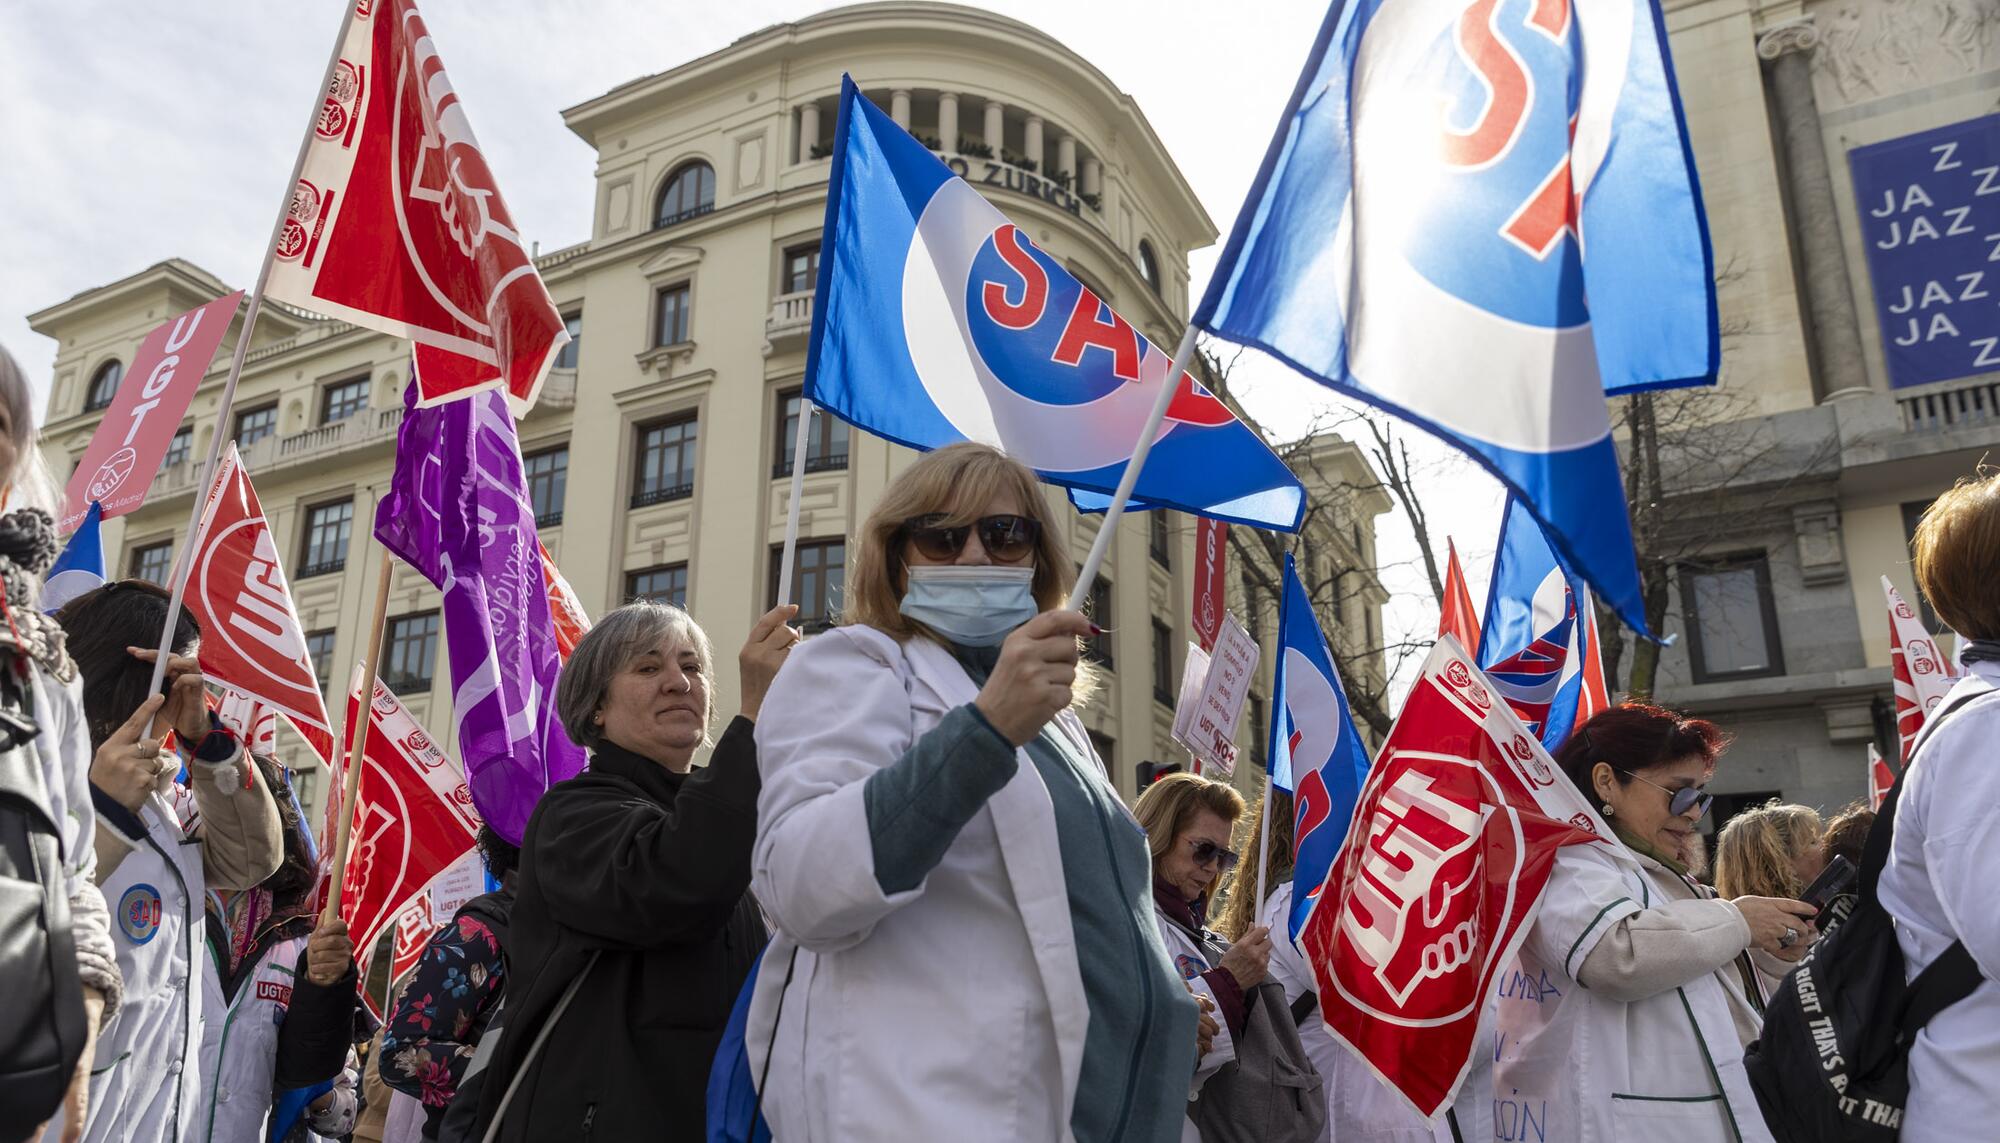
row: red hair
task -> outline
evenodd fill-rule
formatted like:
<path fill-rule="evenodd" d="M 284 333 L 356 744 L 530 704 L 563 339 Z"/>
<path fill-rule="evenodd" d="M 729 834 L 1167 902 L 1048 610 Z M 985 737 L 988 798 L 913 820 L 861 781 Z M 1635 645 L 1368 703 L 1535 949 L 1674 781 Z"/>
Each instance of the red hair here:
<path fill-rule="evenodd" d="M 1555 763 L 1587 797 L 1594 797 L 1590 776 L 1596 762 L 1605 762 L 1616 772 L 1621 785 L 1626 784 L 1628 773 L 1645 771 L 1692 756 L 1700 756 L 1707 774 L 1732 738 L 1714 723 L 1644 703 L 1627 703 L 1603 710 L 1575 730 L 1554 755 Z"/>

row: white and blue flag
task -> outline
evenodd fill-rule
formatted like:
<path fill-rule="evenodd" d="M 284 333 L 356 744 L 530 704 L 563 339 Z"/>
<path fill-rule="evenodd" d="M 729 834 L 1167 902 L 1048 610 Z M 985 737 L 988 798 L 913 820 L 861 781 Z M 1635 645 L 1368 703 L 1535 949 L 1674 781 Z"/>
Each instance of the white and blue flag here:
<path fill-rule="evenodd" d="M 1266 350 L 1316 379 L 1417 422 L 1458 446 L 1504 482 L 1544 526 L 1563 564 L 1591 584 L 1630 626 L 1645 631 L 1633 546 L 1604 398 L 1643 389 L 1712 383 L 1720 360 L 1709 241 L 1658 8 L 1652 0 L 1338 0 L 1331 8 L 1194 321 L 1217 335 Z"/>
<path fill-rule="evenodd" d="M 1114 493 L 1173 356 L 1143 336 L 844 78 L 804 389 L 805 397 L 853 424 L 895 442 L 926 451 L 968 439 L 999 447 L 1050 482 L 1084 493 Z M 1184 372 L 1133 494 L 1135 501 L 1262 527 L 1295 532 L 1304 510 L 1304 491 L 1294 474 L 1219 400 Z"/>
<path fill-rule="evenodd" d="M 98 502 L 92 501 L 85 516 L 45 575 L 39 604 L 44 611 L 53 613 L 75 598 L 104 584 L 107 576 L 101 533 L 102 508 Z"/>
<path fill-rule="evenodd" d="M 1594 609 L 1588 587 L 1562 570 L 1536 521 L 1512 496 L 1504 511 L 1477 655 L 1479 666 L 1550 753 L 1557 751 L 1577 724 L 1608 705 L 1597 647 Z"/>

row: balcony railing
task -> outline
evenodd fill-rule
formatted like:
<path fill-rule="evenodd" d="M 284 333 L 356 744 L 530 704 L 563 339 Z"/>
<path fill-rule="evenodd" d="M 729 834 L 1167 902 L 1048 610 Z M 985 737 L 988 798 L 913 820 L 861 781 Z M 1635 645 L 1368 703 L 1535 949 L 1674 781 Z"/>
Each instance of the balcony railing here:
<path fill-rule="evenodd" d="M 810 290 L 780 295 L 774 299 L 766 324 L 766 355 L 783 350 L 801 348 L 810 333 L 813 315 L 814 293 Z"/>
<path fill-rule="evenodd" d="M 807 474 L 847 469 L 848 464 L 848 452 L 843 452 L 814 455 L 809 451 L 804 468 Z M 774 465 L 772 474 L 774 478 L 790 477 L 792 464 L 788 458 Z"/>
<path fill-rule="evenodd" d="M 687 498 L 692 495 L 693 483 L 680 484 L 634 492 L 629 505 L 634 509 L 669 501 Z"/>
<path fill-rule="evenodd" d="M 343 571 L 345 566 L 345 558 L 340 558 L 319 562 L 306 564 L 300 568 L 293 579 L 300 580 L 317 576 L 337 573 Z"/>
<path fill-rule="evenodd" d="M 344 452 L 394 443 L 405 410 L 399 406 L 378 410 L 363 410 L 342 420 L 288 435 L 265 434 L 246 446 L 239 446 L 245 469 L 259 476 L 276 469 L 322 462 Z M 192 491 L 199 477 L 198 469 L 205 454 L 162 469 L 149 495 L 153 500 Z"/>
<path fill-rule="evenodd" d="M 1947 386 L 1923 393 L 1897 397 L 1897 401 L 1906 432 L 1944 432 L 2000 424 L 2000 380 L 1989 378 Z"/>
<path fill-rule="evenodd" d="M 564 517 L 563 510 L 557 509 L 552 511 L 538 514 L 535 520 L 537 528 L 553 528 L 561 525 Z"/>

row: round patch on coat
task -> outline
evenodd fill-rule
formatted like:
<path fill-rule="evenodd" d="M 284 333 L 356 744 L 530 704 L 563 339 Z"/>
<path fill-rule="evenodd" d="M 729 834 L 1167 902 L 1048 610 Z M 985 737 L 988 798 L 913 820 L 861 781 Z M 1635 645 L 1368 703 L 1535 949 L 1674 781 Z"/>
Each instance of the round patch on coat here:
<path fill-rule="evenodd" d="M 121 898 L 116 913 L 117 923 L 128 940 L 135 944 L 145 944 L 155 937 L 160 929 L 164 913 L 162 899 L 157 889 L 148 884 L 138 883 L 129 888 Z"/>
<path fill-rule="evenodd" d="M 1185 980 L 1191 980 L 1200 976 L 1208 970 L 1207 965 L 1194 956 L 1183 953 L 1175 957 L 1176 966 Z"/>

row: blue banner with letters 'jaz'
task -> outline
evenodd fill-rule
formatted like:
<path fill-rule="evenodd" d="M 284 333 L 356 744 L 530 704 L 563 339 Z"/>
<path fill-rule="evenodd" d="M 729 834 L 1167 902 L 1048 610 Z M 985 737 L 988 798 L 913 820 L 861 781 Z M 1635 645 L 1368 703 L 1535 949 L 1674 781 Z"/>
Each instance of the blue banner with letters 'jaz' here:
<path fill-rule="evenodd" d="M 1890 384 L 1899 388 L 2000 370 L 2000 115 L 1992 115 L 1852 150 L 1849 159 Z"/>

